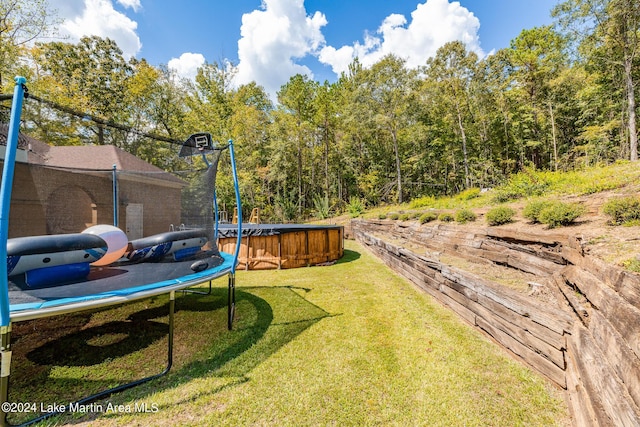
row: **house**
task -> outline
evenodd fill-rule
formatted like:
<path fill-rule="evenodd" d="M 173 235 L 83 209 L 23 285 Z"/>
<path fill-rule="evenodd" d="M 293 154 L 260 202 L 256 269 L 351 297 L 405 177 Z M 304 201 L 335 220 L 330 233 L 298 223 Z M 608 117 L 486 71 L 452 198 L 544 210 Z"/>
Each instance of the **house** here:
<path fill-rule="evenodd" d="M 184 181 L 114 146 L 52 146 L 23 134 L 19 136 L 9 221 L 9 237 L 80 232 L 92 225 L 114 223 L 124 230 L 130 240 L 166 231 L 181 223 L 181 191 L 187 185 Z M 0 124 L 0 164 L 4 158 L 8 127 Z M 114 192 L 114 174 L 116 184 Z"/>

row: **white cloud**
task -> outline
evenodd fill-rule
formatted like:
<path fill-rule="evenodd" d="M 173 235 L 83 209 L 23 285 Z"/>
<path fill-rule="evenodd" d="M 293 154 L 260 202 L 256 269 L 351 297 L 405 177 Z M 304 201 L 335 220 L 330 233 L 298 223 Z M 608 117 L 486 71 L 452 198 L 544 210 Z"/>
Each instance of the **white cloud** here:
<path fill-rule="evenodd" d="M 328 46 L 322 48 L 318 57 L 319 61 L 332 67 L 333 71 L 337 74 L 347 70 L 349 65 L 356 56 L 365 67 L 371 65 L 386 55 L 392 53 L 407 60 L 407 66 L 416 67 L 425 64 L 427 59 L 435 54 L 438 48 L 451 41 L 458 40 L 464 42 L 468 49 L 484 56 L 480 46 L 478 31 L 480 24 L 478 18 L 457 2 L 450 3 L 446 0 L 428 0 L 424 3 L 417 5 L 416 9 L 411 13 L 411 21 L 407 24 L 407 20 L 403 15 L 395 14 L 390 15 L 382 22 L 375 35 L 365 34 L 364 44 L 357 42 L 352 46 L 343 46 L 339 48 Z"/>
<path fill-rule="evenodd" d="M 303 0 L 263 0 L 261 9 L 242 15 L 241 37 L 238 43 L 238 73 L 235 81 L 240 84 L 256 81 L 273 97 L 280 87 L 289 80 L 290 76 L 300 73 L 312 76 L 311 70 L 307 67 L 294 62 L 310 54 L 318 54 L 318 49 L 326 43 L 320 29 L 328 23 L 325 17 L 320 11 L 308 17 Z"/>
<path fill-rule="evenodd" d="M 111 0 L 49 0 L 49 7 L 57 9 L 59 16 L 64 20 L 60 29 L 61 35 L 68 37 L 71 42 L 77 42 L 81 37 L 94 35 L 114 40 L 123 52 L 125 58 L 133 57 L 140 51 L 142 44 L 136 32 L 138 24 L 122 13 L 115 10 Z M 135 12 L 141 7 L 139 0 L 118 0 L 121 5 L 132 8 Z"/>
<path fill-rule="evenodd" d="M 168 68 L 175 71 L 179 76 L 193 80 L 197 73 L 197 69 L 205 64 L 205 57 L 201 54 L 188 52 L 183 54 L 178 58 L 173 58 L 167 63 Z"/>
<path fill-rule="evenodd" d="M 117 0 L 117 2 L 126 8 L 130 8 L 134 10 L 136 13 L 141 7 L 141 5 L 140 0 Z"/>

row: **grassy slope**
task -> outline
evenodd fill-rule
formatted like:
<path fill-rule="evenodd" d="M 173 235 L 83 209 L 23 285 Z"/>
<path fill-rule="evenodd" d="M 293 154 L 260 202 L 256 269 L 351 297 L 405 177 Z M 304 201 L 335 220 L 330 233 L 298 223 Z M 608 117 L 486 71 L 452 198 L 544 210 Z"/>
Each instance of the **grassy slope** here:
<path fill-rule="evenodd" d="M 567 416 L 560 392 L 518 363 L 455 316 L 388 269 L 355 242 L 346 242 L 346 258 L 334 266 L 275 271 L 239 272 L 237 320 L 234 331 L 226 331 L 224 300 L 225 281 L 217 282 L 212 296 L 184 296 L 178 298 L 175 362 L 172 372 L 162 379 L 108 399 L 113 403 L 158 405 L 159 412 L 147 414 L 109 414 L 74 417 L 73 423 L 89 420 L 90 425 L 292 425 L 442 425 L 521 425 L 534 426 L 565 425 Z M 39 378 L 37 397 L 46 402 L 65 402 L 71 383 L 76 392 L 89 386 L 131 377 L 151 360 L 161 367 L 165 340 L 156 336 L 151 344 L 140 345 L 131 353 L 91 361 L 78 361 L 64 368 L 62 355 L 52 354 L 45 368 L 34 362 L 34 353 L 16 369 L 46 370 L 51 378 Z M 149 322 L 166 321 L 165 300 L 159 299 L 99 313 L 79 322 L 92 329 L 92 337 L 71 333 L 58 345 L 67 347 L 78 337 L 81 346 L 90 343 L 98 355 L 101 347 L 112 348 L 108 333 L 100 334 L 99 322 L 128 317 Z M 14 401 L 33 399 L 33 395 L 14 395 Z M 31 325 L 26 338 L 34 336 Z M 63 422 L 73 419 L 67 416 L 56 421 Z M 111 338 L 120 339 L 121 331 Z"/>
<path fill-rule="evenodd" d="M 373 208 L 362 215 L 366 218 L 377 218 L 379 214 L 383 214 L 391 212 L 417 212 L 432 209 L 447 211 L 452 211 L 462 208 L 488 208 L 503 204 L 509 205 L 533 198 L 549 198 L 553 199 L 561 197 L 592 197 L 597 198 L 599 193 L 612 192 L 622 195 L 636 195 L 640 189 L 640 168 L 637 163 L 625 162 L 619 162 L 612 165 L 587 168 L 583 170 L 565 172 L 535 171 L 523 172 L 513 176 L 509 181 L 502 185 L 481 194 L 477 197 L 465 198 L 465 192 L 451 197 L 428 198 L 418 199 L 403 205 L 395 205 Z M 514 193 L 518 191 L 525 193 L 521 199 L 514 199 L 505 203 L 496 202 L 496 196 L 500 193 Z M 542 194 L 529 195 L 525 192 L 536 189 L 542 189 Z"/>

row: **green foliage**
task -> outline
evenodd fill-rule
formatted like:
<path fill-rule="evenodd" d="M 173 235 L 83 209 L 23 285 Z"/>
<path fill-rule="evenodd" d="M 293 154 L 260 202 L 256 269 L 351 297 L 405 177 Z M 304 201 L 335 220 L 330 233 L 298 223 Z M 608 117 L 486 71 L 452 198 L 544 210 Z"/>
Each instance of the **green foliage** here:
<path fill-rule="evenodd" d="M 316 195 L 313 199 L 314 206 L 315 210 L 315 214 L 318 219 L 324 219 L 328 218 L 330 213 L 330 209 L 328 197 L 320 195 Z"/>
<path fill-rule="evenodd" d="M 435 213 L 431 212 L 427 212 L 423 214 L 419 217 L 419 220 L 422 225 L 423 224 L 430 222 L 436 219 L 437 219 L 437 215 Z"/>
<path fill-rule="evenodd" d="M 640 259 L 636 258 L 632 258 L 632 259 L 625 260 L 622 264 L 623 267 L 628 270 L 636 273 L 640 273 Z"/>
<path fill-rule="evenodd" d="M 361 198 L 354 197 L 352 198 L 351 198 L 348 205 L 347 206 L 347 210 L 349 214 L 352 218 L 355 218 L 359 216 L 363 213 L 365 209 L 365 205 Z"/>
<path fill-rule="evenodd" d="M 397 213 L 390 213 L 389 215 L 389 219 L 394 220 L 398 220 L 399 218 L 399 214 Z"/>
<path fill-rule="evenodd" d="M 481 192 L 480 188 L 473 187 L 475 188 L 470 188 L 463 191 L 456 196 L 456 199 L 463 201 L 465 201 L 473 199 L 479 197 L 479 196 Z"/>
<path fill-rule="evenodd" d="M 387 214 L 385 213 L 382 213 L 378 214 L 378 219 L 381 219 L 382 220 L 387 218 Z"/>
<path fill-rule="evenodd" d="M 485 217 L 488 225 L 492 226 L 496 226 L 506 224 L 512 222 L 515 214 L 514 210 L 508 207 L 504 206 L 499 206 L 491 209 L 487 212 Z"/>
<path fill-rule="evenodd" d="M 436 203 L 436 198 L 433 196 L 425 196 L 412 200 L 409 204 L 412 209 L 418 209 L 428 207 L 434 207 Z"/>
<path fill-rule="evenodd" d="M 462 209 L 458 211 L 457 211 L 455 215 L 455 220 L 460 223 L 463 224 L 469 222 L 475 221 L 477 217 L 475 213 L 472 211 L 468 209 Z"/>
<path fill-rule="evenodd" d="M 211 132 L 215 140 L 234 139 L 241 182 L 244 200 L 287 221 L 305 221 L 310 214 L 322 218 L 328 216 L 326 202 L 314 198 L 321 193 L 356 217 L 363 211 L 348 208 L 350 198 L 358 197 L 366 207 L 408 199 L 410 209 L 456 210 L 479 207 L 488 196 L 498 203 L 541 195 L 586 194 L 619 188 L 640 174 L 633 165 L 615 164 L 615 172 L 603 167 L 629 155 L 629 130 L 619 124 L 624 70 L 593 59 L 606 57 L 615 45 L 609 38 L 591 49 L 610 49 L 572 62 L 565 54 L 563 36 L 548 26 L 524 31 L 503 51 L 480 60 L 459 41 L 442 46 L 419 74 L 402 59 L 391 54 L 364 68 L 357 60 L 337 82 L 322 84 L 302 75 L 293 76 L 278 90 L 276 106 L 256 82 L 236 87 L 230 84 L 237 69 L 226 64 L 203 64 L 194 81 L 185 84 L 164 67 L 155 67 L 140 59 L 125 60 L 119 47 L 112 41 L 94 37 L 84 38 L 78 43 L 36 43 L 33 49 L 21 49 L 12 36 L 24 22 L 38 32 L 51 26 L 34 14 L 17 20 L 13 10 L 3 10 L 7 26 L 0 48 L 1 75 L 5 80 L 18 65 L 26 71 L 31 92 L 52 100 L 63 109 L 29 102 L 25 133 L 57 145 L 114 144 L 163 169 L 177 171 L 192 167 L 177 157 L 175 147 L 140 136 L 135 130 L 145 129 L 176 141 L 198 130 Z M 33 5 L 25 10 L 45 11 L 43 0 L 19 1 L 5 5 Z M 125 127 L 115 128 L 80 119 L 90 115 Z M 604 7 L 601 23 L 617 23 Z M 228 158 L 221 160 L 221 175 L 228 173 Z M 638 65 L 634 63 L 629 77 L 637 77 Z M 494 188 L 487 196 L 479 192 L 482 187 Z M 611 9 L 621 13 L 622 1 Z M 616 51 L 615 59 L 624 57 L 623 51 Z M 81 111 L 79 118 L 67 112 Z M 455 195 L 457 189 L 471 187 Z"/>
<path fill-rule="evenodd" d="M 574 203 L 566 203 L 558 201 L 548 200 L 533 201 L 526 205 L 523 211 L 523 216 L 533 222 L 545 224 L 552 228 L 569 225 L 573 223 L 577 218 L 585 212 L 584 206 Z"/>
<path fill-rule="evenodd" d="M 450 222 L 454 221 L 455 218 L 454 217 L 451 213 L 442 213 L 438 216 L 438 220 L 444 222 Z"/>
<path fill-rule="evenodd" d="M 539 217 L 542 210 L 548 206 L 552 202 L 545 200 L 538 200 L 527 203 L 523 210 L 523 216 L 527 219 L 534 223 L 539 223 L 540 221 Z"/>
<path fill-rule="evenodd" d="M 402 221 L 407 221 L 411 218 L 410 214 L 406 213 L 402 213 L 404 214 L 400 214 L 399 219 Z"/>
<path fill-rule="evenodd" d="M 611 217 L 609 221 L 610 225 L 616 225 L 627 224 L 640 220 L 640 197 L 626 197 L 622 198 L 618 198 L 610 200 L 603 205 L 602 212 Z"/>
<path fill-rule="evenodd" d="M 284 196 L 277 196 L 274 201 L 275 201 L 275 212 L 280 221 L 285 222 L 290 222 L 294 220 L 297 214 L 297 206 L 295 202 L 295 191 L 292 191 L 288 197 Z"/>
<path fill-rule="evenodd" d="M 549 228 L 554 228 L 562 226 L 566 226 L 572 224 L 579 216 L 583 214 L 585 210 L 582 205 L 573 203 L 555 202 L 551 202 L 541 210 L 538 216 L 538 221 L 549 226 Z"/>
<path fill-rule="evenodd" d="M 532 171 L 525 169 L 524 171 L 515 175 L 505 184 L 496 189 L 493 197 L 495 202 L 501 203 L 526 197 L 536 196 L 540 196 L 549 188 L 550 184 L 549 182 L 543 179 L 543 176 Z"/>

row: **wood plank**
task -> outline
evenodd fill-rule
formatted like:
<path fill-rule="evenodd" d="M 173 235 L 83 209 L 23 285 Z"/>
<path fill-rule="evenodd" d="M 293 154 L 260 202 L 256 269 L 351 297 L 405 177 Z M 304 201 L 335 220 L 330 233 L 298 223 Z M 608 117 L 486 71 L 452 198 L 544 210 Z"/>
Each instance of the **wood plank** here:
<path fill-rule="evenodd" d="M 593 312 L 593 317 L 589 329 L 595 342 L 604 355 L 604 357 L 621 380 L 636 406 L 640 406 L 640 361 L 633 351 L 628 347 L 625 341 L 622 337 L 597 310 Z"/>
<path fill-rule="evenodd" d="M 516 242 L 529 243 L 543 243 L 547 245 L 562 245 L 568 241 L 565 236 L 559 234 L 543 233 L 536 234 L 523 232 L 520 230 L 514 230 L 490 227 L 485 229 L 485 234 L 489 237 L 496 238 L 502 240 L 508 240 Z"/>
<path fill-rule="evenodd" d="M 490 286 L 487 282 L 468 273 L 443 266 L 442 273 L 448 279 L 459 283 L 469 287 L 478 293 L 479 297 L 483 296 L 511 310 L 524 317 L 529 317 L 536 322 L 561 335 L 566 331 L 570 330 L 573 320 L 570 315 L 555 307 L 548 307 L 537 303 L 537 301 L 526 297 L 514 291 L 501 287 L 498 285 Z"/>
<path fill-rule="evenodd" d="M 492 311 L 497 316 L 516 324 L 521 328 L 558 350 L 562 350 L 566 348 L 566 341 L 564 337 L 564 333 L 567 328 L 563 327 L 554 328 L 557 330 L 551 329 L 539 323 L 528 317 L 518 315 L 508 308 L 501 304 L 497 303 L 493 299 L 488 299 L 483 296 L 479 296 L 479 303 L 488 310 Z"/>
<path fill-rule="evenodd" d="M 565 299 L 577 316 L 576 316 L 584 325 L 588 327 L 590 320 L 590 314 L 591 310 L 587 301 L 582 302 L 576 294 L 575 289 L 566 283 L 564 278 L 561 275 L 555 279 L 558 286 L 558 290 L 561 292 Z"/>
<path fill-rule="evenodd" d="M 542 374 L 561 387 L 566 389 L 566 381 L 564 371 L 549 360 L 519 342 L 509 335 L 503 332 L 481 317 L 476 317 L 476 322 L 479 327 L 484 330 L 496 340 Z"/>
<path fill-rule="evenodd" d="M 564 345 L 564 341 L 558 338 L 565 331 L 570 329 L 572 320 L 570 315 L 556 308 L 549 308 L 542 306 L 534 306 L 534 302 L 518 293 L 514 292 L 469 273 L 443 265 L 431 260 L 431 264 L 439 264 L 442 276 L 456 284 L 457 291 L 465 293 L 458 285 L 468 288 L 473 292 L 467 295 L 474 295 L 473 299 L 477 299 L 474 293 L 481 294 L 494 301 L 525 317 L 530 317 L 537 323 L 555 333 L 548 343 L 558 347 Z M 394 251 L 399 253 L 410 254 L 409 250 L 393 247 Z M 538 336 L 543 328 L 537 329 L 530 324 L 529 329 L 536 332 Z M 396 265 L 395 270 L 402 274 L 402 267 Z M 393 246 L 387 244 L 387 248 Z"/>
<path fill-rule="evenodd" d="M 566 286 L 565 280 L 561 273 L 561 271 L 557 271 L 552 277 L 547 279 L 548 288 L 553 295 L 554 295 L 559 307 L 570 315 L 574 313 L 573 309 L 570 305 L 560 288 Z"/>
<path fill-rule="evenodd" d="M 537 324 L 528 318 L 524 318 L 509 310 L 499 305 L 495 306 L 492 301 L 479 300 L 477 294 L 466 287 L 458 288 L 455 283 L 447 280 L 443 283 L 442 291 L 478 316 L 483 318 L 521 343 L 544 355 L 563 370 L 565 366 L 563 351 L 566 347 L 566 342 L 564 336 L 557 334 L 546 328 Z M 489 307 L 482 303 L 489 303 Z M 458 289 L 464 291 L 459 293 Z"/>
<path fill-rule="evenodd" d="M 521 327 L 519 319 L 515 317 L 511 319 L 505 319 L 497 315 L 480 304 L 475 303 L 473 310 L 478 317 L 484 319 L 494 327 L 500 330 L 531 350 L 541 355 L 553 363 L 562 370 L 566 369 L 563 349 L 566 345 L 563 338 L 563 343 L 560 349 L 548 344 L 545 340 L 539 338 L 532 334 L 526 329 Z"/>
<path fill-rule="evenodd" d="M 452 297 L 445 292 L 441 291 L 439 296 L 435 297 L 442 303 L 447 306 L 466 321 L 473 326 L 477 326 L 476 315 L 473 311 L 468 309 L 468 307 L 462 304 Z"/>
<path fill-rule="evenodd" d="M 589 426 L 598 427 L 603 425 L 599 421 L 594 404 L 598 407 L 598 412 L 603 413 L 602 407 L 600 402 L 593 402 L 588 389 L 585 385 L 581 375 L 581 370 L 584 368 L 580 362 L 581 355 L 577 348 L 570 338 L 568 342 L 566 355 L 567 367 L 566 371 L 567 391 L 569 407 L 573 420 L 573 425 L 578 426 Z"/>
<path fill-rule="evenodd" d="M 574 354 L 579 355 L 574 360 L 581 375 L 582 383 L 592 403 L 596 422 L 600 425 L 607 426 L 611 425 L 620 426 L 640 426 L 640 418 L 631 404 L 632 400 L 615 375 L 603 354 L 599 350 L 592 337 L 584 327 L 580 326 L 574 329 L 571 342 L 575 347 Z"/>
<path fill-rule="evenodd" d="M 528 254 L 520 252 L 513 251 L 509 253 L 507 264 L 511 267 L 530 273 L 541 276 L 549 276 L 553 274 L 553 272 L 557 270 L 558 266 L 556 263 L 540 258 L 535 255 Z"/>
<path fill-rule="evenodd" d="M 601 313 L 623 337 L 638 358 L 640 355 L 640 321 L 640 310 L 630 305 L 613 290 L 601 282 L 591 274 L 574 266 L 570 266 L 563 270 L 563 275 L 568 281 L 576 286 L 586 297 L 593 306 L 602 312 Z"/>

